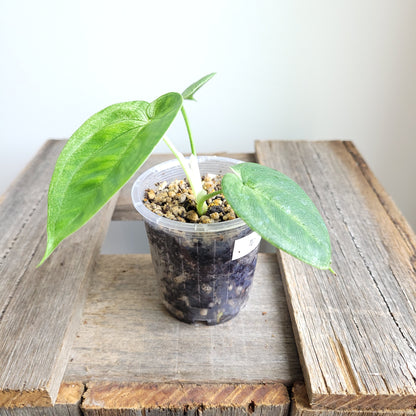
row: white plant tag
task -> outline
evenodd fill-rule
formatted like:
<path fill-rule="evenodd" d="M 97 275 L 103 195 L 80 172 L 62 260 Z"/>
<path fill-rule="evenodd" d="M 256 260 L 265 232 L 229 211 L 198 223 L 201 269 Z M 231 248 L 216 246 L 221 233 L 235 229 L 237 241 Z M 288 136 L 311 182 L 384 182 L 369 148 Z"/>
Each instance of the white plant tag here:
<path fill-rule="evenodd" d="M 246 255 L 256 248 L 259 244 L 261 240 L 261 236 L 254 231 L 246 236 L 235 241 L 234 246 L 232 260 L 238 259 Z"/>

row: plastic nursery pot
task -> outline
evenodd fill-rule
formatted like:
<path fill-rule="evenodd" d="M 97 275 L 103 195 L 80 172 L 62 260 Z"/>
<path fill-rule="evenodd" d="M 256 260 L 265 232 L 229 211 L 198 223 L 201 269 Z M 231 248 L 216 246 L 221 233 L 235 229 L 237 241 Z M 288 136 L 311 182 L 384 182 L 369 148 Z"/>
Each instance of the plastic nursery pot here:
<path fill-rule="evenodd" d="M 179 320 L 189 323 L 201 322 L 211 325 L 225 322 L 237 315 L 247 301 L 257 260 L 258 245 L 261 238 L 255 233 L 240 219 L 236 219 L 219 223 L 203 224 L 182 223 L 159 216 L 143 205 L 143 197 L 146 189 L 155 188 L 155 184 L 165 181 L 169 183 L 177 179 L 182 179 L 186 176 L 176 159 L 160 164 L 143 173 L 135 182 L 132 189 L 133 204 L 139 213 L 143 216 L 154 268 L 160 284 L 162 302 L 168 311 Z M 201 174 L 225 174 L 232 165 L 241 162 L 234 159 L 209 156 L 211 157 L 198 157 Z"/>

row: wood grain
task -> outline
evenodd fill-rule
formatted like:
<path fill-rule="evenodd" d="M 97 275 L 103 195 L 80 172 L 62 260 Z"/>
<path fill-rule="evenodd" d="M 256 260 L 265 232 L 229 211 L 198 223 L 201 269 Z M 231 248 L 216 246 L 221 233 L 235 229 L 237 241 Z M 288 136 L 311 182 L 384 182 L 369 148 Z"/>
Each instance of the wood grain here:
<path fill-rule="evenodd" d="M 127 383 L 123 384 L 101 383 L 89 383 L 82 406 L 83 414 L 92 416 L 101 415 L 126 414 L 142 416 L 153 416 L 171 414 L 180 416 L 185 415 L 245 415 L 250 414 L 254 415 L 281 416 L 288 414 L 290 402 L 286 387 L 279 383 L 269 384 L 183 384 L 153 383 L 149 384 Z"/>
<path fill-rule="evenodd" d="M 416 408 L 398 409 L 378 409 L 338 409 L 312 408 L 309 404 L 305 386 L 303 382 L 296 382 L 293 388 L 291 407 L 290 415 L 293 416 L 412 416 L 416 415 Z"/>
<path fill-rule="evenodd" d="M 382 186 L 373 173 L 356 147 L 351 141 L 344 141 L 343 143 L 345 147 L 357 164 L 360 170 L 377 197 L 399 233 L 401 234 L 403 242 L 407 247 L 410 252 L 416 252 L 416 236 L 414 232 L 407 221 L 404 217 L 391 197 Z M 411 258 L 412 267 L 416 272 L 416 255 Z"/>
<path fill-rule="evenodd" d="M 120 192 L 116 207 L 113 214 L 113 220 L 136 220 L 141 219 L 141 215 L 136 211 L 131 201 L 131 189 L 138 176 L 155 165 L 174 158 L 172 154 L 154 154 L 147 160 L 127 184 L 122 189 Z M 222 152 L 214 154 L 217 156 L 233 158 L 239 160 L 253 162 L 255 161 L 255 155 L 251 153 L 226 153 Z"/>
<path fill-rule="evenodd" d="M 0 207 L 0 407 L 51 406 L 56 399 L 65 369 L 71 345 L 80 321 L 83 303 L 87 292 L 86 277 L 91 268 L 98 253 L 114 208 L 115 200 L 110 203 L 87 225 L 64 242 L 41 268 L 36 268 L 43 255 L 46 244 L 46 227 L 47 193 L 49 182 L 56 159 L 63 146 L 63 141 L 48 141 L 21 175 L 6 193 Z"/>
<path fill-rule="evenodd" d="M 314 200 L 324 217 L 330 233 L 333 247 L 333 266 L 338 276 L 307 266 L 284 253 L 280 254 L 281 268 L 309 399 L 312 405 L 330 408 L 346 408 L 399 409 L 416 406 L 416 283 L 414 235 L 397 209 L 382 189 L 351 143 L 335 142 L 257 142 L 256 148 L 259 161 L 281 171 L 296 180 Z"/>
<path fill-rule="evenodd" d="M 62 384 L 59 390 L 55 405 L 50 407 L 37 407 L 27 406 L 29 407 L 8 408 L 0 407 L 0 416 L 82 416 L 82 412 L 80 407 L 82 396 L 84 392 L 84 384 L 80 383 L 62 383 Z"/>
<path fill-rule="evenodd" d="M 211 383 L 280 381 L 290 385 L 293 381 L 302 377 L 275 254 L 260 254 L 249 301 L 237 317 L 226 323 L 217 326 L 189 325 L 181 322 L 170 316 L 163 307 L 159 298 L 157 283 L 149 255 L 100 255 L 88 296 L 83 316 L 83 322 L 73 347 L 65 377 L 67 381 L 76 380 L 80 381 L 105 380 L 116 382 L 140 381 L 145 382 L 171 381 Z"/>

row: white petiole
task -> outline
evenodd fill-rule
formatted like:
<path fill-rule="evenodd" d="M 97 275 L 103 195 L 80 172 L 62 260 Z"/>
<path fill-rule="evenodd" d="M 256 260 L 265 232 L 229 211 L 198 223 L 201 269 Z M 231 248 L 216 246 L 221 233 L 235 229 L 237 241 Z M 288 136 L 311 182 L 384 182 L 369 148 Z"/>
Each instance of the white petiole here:
<path fill-rule="evenodd" d="M 185 173 L 196 199 L 197 205 L 199 207 L 202 205 L 198 202 L 207 194 L 202 185 L 201 176 L 197 156 L 193 154 L 187 160 L 181 152 L 177 150 L 173 144 L 167 136 L 164 136 L 163 139 L 166 144 L 178 160 L 181 166 Z M 204 201 L 201 208 L 201 213 L 198 208 L 198 213 L 201 215 L 205 213 L 207 209 L 206 203 Z"/>

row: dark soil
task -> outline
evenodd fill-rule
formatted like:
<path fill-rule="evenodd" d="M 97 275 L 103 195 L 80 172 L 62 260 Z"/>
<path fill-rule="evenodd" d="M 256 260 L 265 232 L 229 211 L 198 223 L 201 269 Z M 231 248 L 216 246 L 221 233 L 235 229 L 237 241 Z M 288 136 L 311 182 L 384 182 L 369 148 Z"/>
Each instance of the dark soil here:
<path fill-rule="evenodd" d="M 246 225 L 217 232 L 189 232 L 171 229 L 163 225 L 145 221 L 154 268 L 159 279 L 163 304 L 170 313 L 180 320 L 189 323 L 204 323 L 212 325 L 228 321 L 237 314 L 247 301 L 257 259 L 257 247 L 243 257 L 233 260 L 234 243 L 253 232 Z M 220 194 L 207 201 L 208 209 L 207 214 L 200 217 L 196 211 L 195 197 L 186 179 L 175 181 L 169 184 L 165 182 L 156 184 L 154 189 L 145 190 L 144 205 L 155 213 L 166 218 L 186 223 L 215 223 L 235 219 L 236 215 L 223 196 Z M 222 176 L 207 176 L 202 178 L 204 189 L 209 193 L 220 190 Z"/>
<path fill-rule="evenodd" d="M 246 304 L 256 265 L 258 246 L 246 255 L 236 260 L 232 260 L 235 241 L 253 232 L 247 227 L 241 227 L 223 234 L 212 236 L 208 233 L 190 234 L 179 232 L 173 232 L 157 225 L 146 222 L 146 229 L 149 240 L 153 264 L 160 283 L 162 301 L 167 310 L 174 316 L 180 320 L 189 323 L 204 323 L 211 325 L 225 322 L 237 315 L 241 308 Z"/>

